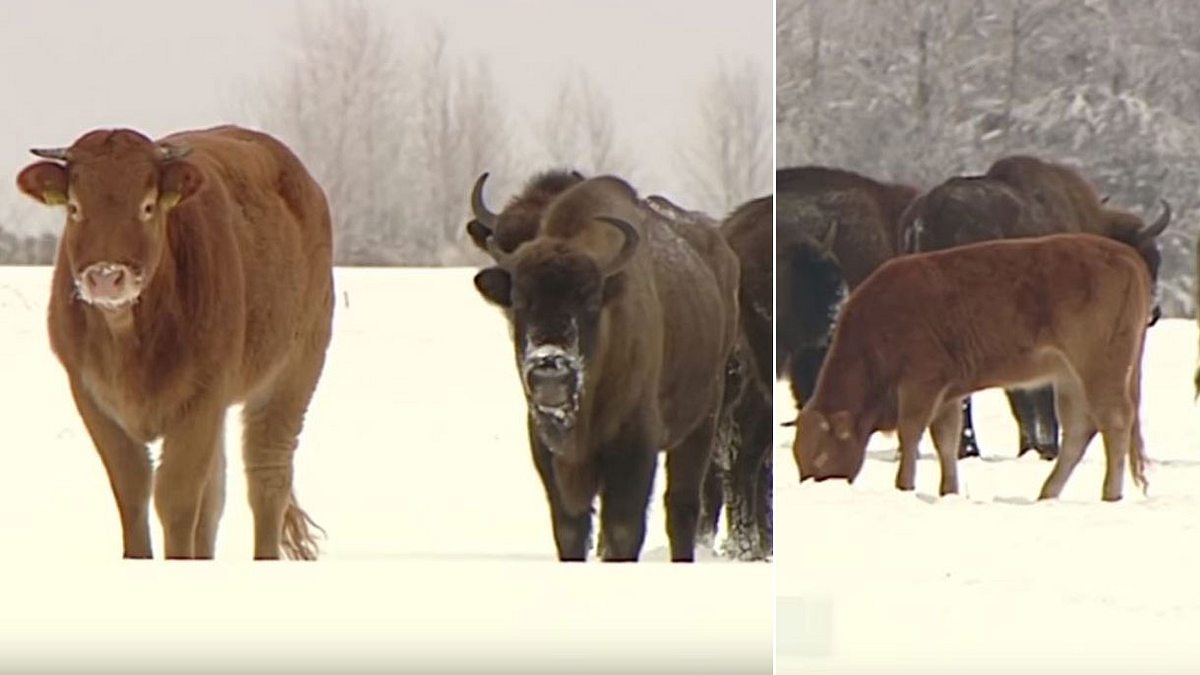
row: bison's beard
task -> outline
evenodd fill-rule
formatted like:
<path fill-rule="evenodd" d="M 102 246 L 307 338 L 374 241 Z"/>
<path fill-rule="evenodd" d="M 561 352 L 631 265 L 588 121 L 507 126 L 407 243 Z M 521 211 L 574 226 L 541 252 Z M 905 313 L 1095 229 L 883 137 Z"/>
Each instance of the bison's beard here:
<path fill-rule="evenodd" d="M 557 405 L 549 405 L 539 402 L 532 395 L 528 401 L 529 410 L 541 439 L 552 453 L 559 455 L 567 454 L 575 431 L 579 408 L 579 390 L 577 385 L 572 390 L 564 403 Z"/>

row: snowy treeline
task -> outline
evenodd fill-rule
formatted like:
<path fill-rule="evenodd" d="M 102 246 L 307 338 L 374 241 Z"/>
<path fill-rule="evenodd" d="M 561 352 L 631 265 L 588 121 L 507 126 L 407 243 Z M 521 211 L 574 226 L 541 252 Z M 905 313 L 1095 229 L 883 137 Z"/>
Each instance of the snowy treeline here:
<path fill-rule="evenodd" d="M 1176 210 L 1172 225 L 1162 238 L 1164 261 L 1161 273 L 1164 314 L 1176 317 L 1194 315 L 1196 276 L 1193 248 L 1199 223 L 1194 215 L 1200 202 L 1200 90 L 1193 78 L 1200 68 L 1200 3 L 1174 0 L 779 0 L 777 34 L 777 160 L 780 166 L 813 163 L 845 167 L 877 178 L 908 182 L 925 190 L 953 175 L 982 173 L 997 157 L 1027 152 L 1079 168 L 1113 204 L 1155 218 L 1159 196 L 1168 199 Z"/>
<path fill-rule="evenodd" d="M 336 262 L 345 265 L 454 265 L 476 262 L 478 255 L 465 237 L 469 189 L 483 170 L 493 173 L 487 192 L 494 196 L 516 187 L 511 181 L 554 166 L 570 166 L 588 174 L 615 173 L 636 181 L 638 154 L 624 142 L 609 99 L 621 92 L 603 92 L 583 68 L 567 74 L 560 82 L 549 82 L 545 114 L 518 116 L 497 83 L 485 59 L 453 52 L 446 47 L 452 27 L 433 30 L 418 39 L 404 40 L 373 4 L 355 0 L 299 5 L 299 26 L 285 76 L 254 91 L 250 107 L 262 126 L 291 144 L 326 190 L 334 216 Z M 678 152 L 680 168 L 704 203 L 686 205 L 721 216 L 743 201 L 769 193 L 772 187 L 770 90 L 758 84 L 767 79 L 731 65 L 713 74 L 712 80 L 697 87 L 697 104 L 703 111 L 703 125 Z"/>

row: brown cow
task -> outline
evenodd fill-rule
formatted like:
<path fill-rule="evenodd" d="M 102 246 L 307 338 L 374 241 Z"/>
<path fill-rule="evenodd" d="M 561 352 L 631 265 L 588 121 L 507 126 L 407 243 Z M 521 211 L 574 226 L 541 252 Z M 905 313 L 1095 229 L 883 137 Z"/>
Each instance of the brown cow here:
<path fill-rule="evenodd" d="M 473 190 L 474 228 L 497 263 L 477 273 L 474 284 L 484 298 L 503 309 L 512 329 L 516 362 L 527 400 L 530 446 L 549 502 L 557 550 L 561 560 L 585 560 L 591 531 L 591 504 L 599 492 L 604 560 L 637 560 L 644 540 L 646 512 L 660 448 L 667 450 L 667 525 L 672 561 L 692 561 L 704 478 L 713 452 L 715 431 L 723 396 L 725 369 L 737 332 L 737 259 L 716 230 L 690 221 L 664 219 L 640 201 L 630 185 L 611 175 L 580 181 L 560 192 L 543 209 L 535 232 L 512 250 L 504 250 L 500 232 L 515 220 L 490 212 L 481 200 L 484 175 Z"/>
<path fill-rule="evenodd" d="M 1090 233 L 1109 237 L 1134 247 L 1144 259 L 1152 279 L 1156 280 L 1160 257 L 1155 238 L 1168 226 L 1172 210 L 1164 200 L 1161 218 L 1148 226 L 1132 213 L 1104 206 L 1108 198 L 1100 198 L 1088 181 L 1068 167 L 1027 156 L 1011 156 L 996 161 L 985 176 L 954 177 L 932 189 L 910 204 L 901 221 L 901 238 L 907 252 L 939 250 L 959 245 L 1001 238 L 1029 237 L 1068 232 Z M 1048 386 L 1032 390 L 1007 391 L 1012 410 L 1019 424 L 1019 455 L 1034 449 L 1044 459 L 1053 459 L 1059 451 L 1058 423 L 1054 409 L 1054 393 Z M 959 457 L 978 455 L 968 398 L 964 402 L 964 422 Z M 1156 304 L 1151 323 L 1158 317 Z"/>
<path fill-rule="evenodd" d="M 961 398 L 983 388 L 1054 384 L 1064 437 L 1058 461 L 1041 492 L 1041 498 L 1056 498 L 1097 429 L 1103 434 L 1108 461 L 1102 498 L 1112 502 L 1122 496 L 1122 471 L 1128 453 L 1134 482 L 1145 489 L 1145 459 L 1138 414 L 1142 348 L 1151 302 L 1151 281 L 1139 256 L 1128 246 L 1092 235 L 1068 234 L 1041 238 L 1002 240 L 898 258 L 883 265 L 848 298 L 838 322 L 833 343 L 814 394 L 801 413 L 793 451 L 802 479 L 855 478 L 863 464 L 868 437 L 876 430 L 897 430 L 902 454 L 895 485 L 902 490 L 913 490 L 919 440 L 927 426 L 931 429 L 941 465 L 941 494 L 957 493 L 956 453 L 961 421 Z"/>
<path fill-rule="evenodd" d="M 308 517 L 297 505 L 292 488 L 293 459 L 305 412 L 322 371 L 333 312 L 331 224 L 325 196 L 294 154 L 270 136 L 233 127 L 177 133 L 155 142 L 131 130 L 96 130 L 84 135 L 68 148 L 32 151 L 48 160 L 29 166 L 18 175 L 19 189 L 47 205 L 66 204 L 67 218 L 54 274 L 49 311 L 50 344 L 67 373 L 75 404 L 107 470 L 122 524 L 125 558 L 152 558 L 148 515 L 153 483 L 154 505 L 163 527 L 166 558 L 212 558 L 225 494 L 224 420 L 228 406 L 243 401 L 244 461 L 255 526 L 255 559 L 315 558 L 316 549 Z M 163 438 L 161 465 L 153 471 L 146 444 Z"/>

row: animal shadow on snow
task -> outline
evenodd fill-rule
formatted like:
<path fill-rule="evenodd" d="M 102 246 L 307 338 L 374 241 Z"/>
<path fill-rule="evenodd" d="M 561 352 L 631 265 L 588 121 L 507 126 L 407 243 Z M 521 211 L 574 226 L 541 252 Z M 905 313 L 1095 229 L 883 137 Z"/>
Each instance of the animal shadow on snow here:
<path fill-rule="evenodd" d="M 867 460 L 897 464 L 899 460 L 899 447 L 885 449 L 867 450 Z M 1019 461 L 1025 460 L 1014 455 L 988 455 L 971 458 L 988 463 L 999 463 Z M 937 461 L 937 453 L 920 451 L 918 456 L 919 460 Z M 1200 461 L 1194 463 L 1200 466 Z"/>

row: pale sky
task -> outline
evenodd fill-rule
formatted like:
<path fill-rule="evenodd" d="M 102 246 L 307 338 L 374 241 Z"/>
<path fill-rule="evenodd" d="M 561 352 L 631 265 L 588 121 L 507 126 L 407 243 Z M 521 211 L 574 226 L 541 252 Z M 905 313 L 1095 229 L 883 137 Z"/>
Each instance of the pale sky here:
<path fill-rule="evenodd" d="M 33 231 L 61 223 L 61 215 L 29 207 L 14 186 L 16 172 L 33 159 L 29 147 L 67 145 L 88 129 L 125 125 L 157 137 L 178 130 L 229 122 L 247 123 L 242 97 L 250 87 L 283 72 L 294 29 L 297 3 L 290 0 L 207 0 L 198 3 L 167 0 L 0 0 L 0 145 L 0 172 L 7 176 L 0 192 L 0 215 L 19 203 L 22 224 Z M 722 60 L 735 63 L 747 58 L 760 65 L 766 87 L 772 86 L 773 0 L 395 0 L 379 3 L 402 36 L 415 37 L 439 23 L 445 30 L 453 54 L 487 59 L 515 117 L 540 117 L 561 78 L 577 67 L 588 71 L 613 102 L 618 134 L 634 149 L 643 193 L 658 192 L 687 199 L 687 185 L 678 168 L 676 143 L 694 128 L 696 94 Z"/>

